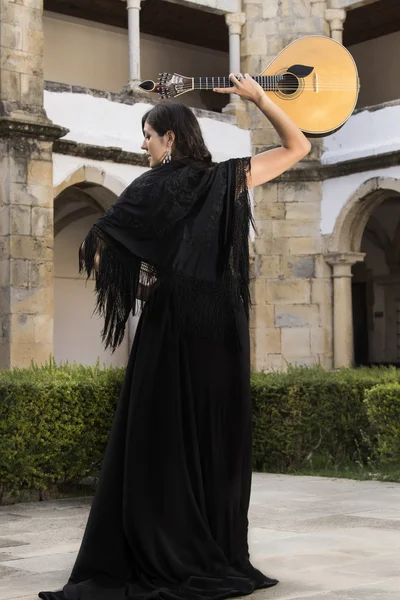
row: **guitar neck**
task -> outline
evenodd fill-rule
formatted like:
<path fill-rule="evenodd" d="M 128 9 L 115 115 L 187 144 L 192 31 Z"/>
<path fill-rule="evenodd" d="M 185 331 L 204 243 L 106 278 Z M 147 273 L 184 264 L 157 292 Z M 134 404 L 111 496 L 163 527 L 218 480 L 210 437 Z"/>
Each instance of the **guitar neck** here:
<path fill-rule="evenodd" d="M 193 77 L 193 89 L 200 90 L 211 90 L 215 88 L 229 88 L 233 86 L 233 84 L 229 77 Z M 278 84 L 283 80 L 283 76 L 254 76 L 253 79 L 266 91 L 276 91 L 278 88 Z"/>

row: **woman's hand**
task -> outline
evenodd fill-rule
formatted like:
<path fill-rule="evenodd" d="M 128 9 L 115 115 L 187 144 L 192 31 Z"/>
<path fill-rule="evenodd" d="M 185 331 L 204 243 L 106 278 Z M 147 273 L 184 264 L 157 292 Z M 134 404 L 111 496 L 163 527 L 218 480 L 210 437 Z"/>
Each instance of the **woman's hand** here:
<path fill-rule="evenodd" d="M 97 251 L 94 257 L 94 268 L 96 272 L 98 272 L 100 267 L 100 256 L 99 251 Z"/>
<path fill-rule="evenodd" d="M 214 88 L 213 91 L 219 93 L 223 93 L 236 94 L 247 100 L 251 101 L 257 104 L 263 99 L 266 98 L 266 94 L 260 85 L 247 73 L 243 75 L 236 75 L 232 73 L 229 77 L 233 84 L 233 87 L 227 88 Z"/>
<path fill-rule="evenodd" d="M 94 269 L 97 273 L 98 272 L 100 265 L 100 256 L 99 251 L 97 251 L 94 257 Z M 83 241 L 80 247 L 80 256 L 83 261 L 84 259 L 84 253 L 85 245 L 85 241 Z"/>

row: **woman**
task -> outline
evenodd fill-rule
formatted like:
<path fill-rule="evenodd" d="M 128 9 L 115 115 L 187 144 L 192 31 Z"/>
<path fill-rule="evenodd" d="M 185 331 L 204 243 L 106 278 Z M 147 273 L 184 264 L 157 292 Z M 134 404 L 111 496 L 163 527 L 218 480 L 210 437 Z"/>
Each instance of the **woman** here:
<path fill-rule="evenodd" d="M 282 147 L 252 157 L 213 164 L 195 117 L 187 107 L 177 103 L 160 103 L 143 117 L 144 149 L 147 153 L 151 169 L 135 180 L 90 231 L 80 249 L 80 264 L 89 277 L 95 269 L 98 311 L 105 316 L 103 335 L 106 346 L 114 348 L 122 341 L 126 321 L 139 299 L 144 306 L 132 349 L 98 485 L 78 557 L 69 580 L 62 592 L 40 592 L 41 599 L 96 600 L 148 599 L 177 600 L 219 599 L 252 593 L 256 589 L 277 584 L 250 564 L 247 540 L 247 518 L 251 481 L 251 421 L 248 323 L 249 289 L 248 233 L 251 216 L 247 189 L 273 179 L 307 154 L 311 144 L 285 114 L 267 98 L 260 86 L 247 75 L 231 76 L 233 88 L 214 91 L 235 94 L 254 102 L 275 127 L 282 141 Z"/>

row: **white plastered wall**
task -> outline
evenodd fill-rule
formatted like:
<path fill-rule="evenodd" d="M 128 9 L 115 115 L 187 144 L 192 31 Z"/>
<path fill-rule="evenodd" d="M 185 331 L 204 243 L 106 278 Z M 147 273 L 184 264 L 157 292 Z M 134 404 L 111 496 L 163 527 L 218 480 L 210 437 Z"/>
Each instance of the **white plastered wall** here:
<path fill-rule="evenodd" d="M 324 139 L 324 151 L 322 158 L 322 164 L 334 164 L 338 162 L 387 153 L 400 149 L 400 100 L 396 100 L 382 106 L 356 112 L 339 131 Z"/>
<path fill-rule="evenodd" d="M 324 139 L 324 151 L 322 157 L 322 164 L 329 165 L 340 162 L 389 153 L 400 149 L 400 101 L 396 100 L 380 108 L 358 112 L 351 117 L 340 131 Z M 353 193 L 361 186 L 363 182 L 375 176 L 400 178 L 400 165 L 387 168 L 361 172 L 346 176 L 333 178 L 323 182 L 323 197 L 321 209 L 321 232 L 326 235 L 333 232 L 337 217 Z"/>
<path fill-rule="evenodd" d="M 140 148 L 143 140 L 141 125 L 141 116 L 153 106 L 143 103 L 130 105 L 92 96 L 88 94 L 68 93 L 60 93 L 45 91 L 44 98 L 44 103 L 47 114 L 54 123 L 68 128 L 71 132 L 63 139 L 106 147 L 118 147 L 130 152 L 141 152 Z M 207 145 L 215 161 L 219 162 L 234 157 L 247 156 L 251 154 L 250 132 L 239 128 L 233 124 L 232 117 L 204 112 L 198 119 Z M 122 165 L 114 165 L 118 172 L 127 172 L 130 166 Z"/>

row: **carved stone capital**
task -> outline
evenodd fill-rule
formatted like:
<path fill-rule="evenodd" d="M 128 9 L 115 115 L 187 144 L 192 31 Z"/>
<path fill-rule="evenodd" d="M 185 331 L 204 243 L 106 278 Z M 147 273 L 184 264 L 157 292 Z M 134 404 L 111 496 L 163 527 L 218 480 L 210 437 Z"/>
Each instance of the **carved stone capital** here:
<path fill-rule="evenodd" d="M 141 2 L 144 0 L 123 0 L 121 1 L 126 2 L 127 6 L 127 10 L 133 9 L 140 10 L 141 8 Z"/>
<path fill-rule="evenodd" d="M 347 12 L 343 9 L 326 9 L 325 12 L 325 19 L 329 22 L 331 31 L 338 30 L 342 31 L 344 26 L 344 21 L 345 23 Z"/>
<path fill-rule="evenodd" d="M 226 23 L 229 29 L 229 35 L 235 35 L 233 34 L 240 35 L 242 28 L 246 21 L 246 17 L 245 13 L 241 12 L 239 13 L 225 13 L 225 19 Z"/>
<path fill-rule="evenodd" d="M 324 255 L 325 261 L 333 267 L 333 278 L 348 277 L 352 277 L 351 268 L 355 263 L 363 261 L 365 257 L 365 253 L 355 252 L 333 252 Z"/>

